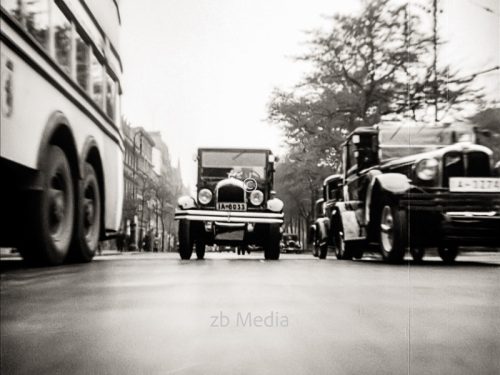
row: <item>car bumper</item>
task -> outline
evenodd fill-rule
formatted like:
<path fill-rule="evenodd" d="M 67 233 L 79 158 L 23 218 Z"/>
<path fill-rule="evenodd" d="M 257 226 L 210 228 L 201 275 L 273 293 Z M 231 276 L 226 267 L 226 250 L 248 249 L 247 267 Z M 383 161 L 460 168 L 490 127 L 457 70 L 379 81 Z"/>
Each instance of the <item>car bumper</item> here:
<path fill-rule="evenodd" d="M 494 193 L 451 193 L 446 191 L 437 193 L 411 193 L 403 197 L 400 201 L 400 206 L 409 212 L 412 227 L 418 235 L 415 237 L 426 237 L 433 241 L 445 241 L 454 242 L 460 245 L 481 246 L 500 246 L 500 194 Z"/>
<path fill-rule="evenodd" d="M 221 223 L 239 223 L 244 224 L 244 223 L 267 224 L 282 224 L 284 220 L 284 213 L 258 212 L 249 212 L 247 211 L 243 212 L 229 211 L 207 210 L 184 210 L 176 209 L 175 214 L 175 219 L 180 220 L 187 219 L 185 220 Z"/>

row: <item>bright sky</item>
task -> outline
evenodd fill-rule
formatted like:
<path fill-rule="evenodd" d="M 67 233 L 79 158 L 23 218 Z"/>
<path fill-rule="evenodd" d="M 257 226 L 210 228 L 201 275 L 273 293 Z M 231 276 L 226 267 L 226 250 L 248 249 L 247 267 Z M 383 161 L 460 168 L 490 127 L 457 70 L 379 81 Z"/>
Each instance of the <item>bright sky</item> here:
<path fill-rule="evenodd" d="M 197 169 L 192 157 L 198 147 L 204 146 L 227 147 L 268 147 L 279 153 L 281 141 L 278 129 L 266 123 L 266 107 L 274 87 L 286 88 L 299 81 L 306 67 L 290 58 L 304 51 L 307 38 L 303 31 L 329 25 L 323 16 L 354 12 L 359 9 L 359 1 L 331 0 L 141 0 L 121 0 L 122 28 L 121 54 L 124 66 L 122 112 L 135 125 L 143 126 L 148 130 L 160 130 L 170 149 L 173 163 L 180 160 L 184 181 L 194 187 Z M 450 41 L 442 57 L 458 62 L 465 75 L 500 64 L 500 12 L 497 0 L 441 0 L 445 10 L 441 16 L 444 36 Z M 487 82 L 489 95 L 492 99 L 500 89 L 500 74 L 490 74 L 480 82 Z M 497 14 L 488 13 L 476 4 L 492 8 Z"/>

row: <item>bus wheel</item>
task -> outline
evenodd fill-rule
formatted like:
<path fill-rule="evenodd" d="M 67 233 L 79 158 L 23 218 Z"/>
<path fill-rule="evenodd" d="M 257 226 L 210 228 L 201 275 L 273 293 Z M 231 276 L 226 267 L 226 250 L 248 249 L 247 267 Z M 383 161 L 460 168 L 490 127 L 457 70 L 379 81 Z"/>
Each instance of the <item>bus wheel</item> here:
<path fill-rule="evenodd" d="M 185 260 L 189 260 L 191 258 L 193 250 L 193 239 L 191 233 L 191 224 L 189 220 L 180 220 L 179 225 L 179 252 L 181 259 Z"/>
<path fill-rule="evenodd" d="M 196 251 L 197 259 L 201 260 L 204 259 L 205 253 L 205 243 L 201 241 L 197 241 L 195 247 L 196 245 Z"/>
<path fill-rule="evenodd" d="M 80 193 L 79 204 L 79 211 L 77 220 L 76 237 L 76 243 L 71 250 L 70 256 L 72 261 L 81 262 L 90 262 L 94 256 L 99 242 L 101 223 L 101 196 L 96 173 L 91 164 L 87 163 L 85 165 L 83 183 Z"/>
<path fill-rule="evenodd" d="M 266 260 L 278 260 L 280 255 L 280 251 L 279 244 L 281 239 L 280 228 L 279 224 L 269 224 L 267 237 L 264 246 L 264 255 Z"/>
<path fill-rule="evenodd" d="M 51 145 L 48 150 L 43 169 L 44 176 L 43 189 L 30 204 L 32 214 L 28 222 L 29 230 L 29 235 L 21 244 L 20 251 L 27 262 L 39 265 L 59 265 L 64 261 L 68 253 L 74 228 L 75 198 L 74 188 L 70 165 L 64 152 L 59 146 Z"/>

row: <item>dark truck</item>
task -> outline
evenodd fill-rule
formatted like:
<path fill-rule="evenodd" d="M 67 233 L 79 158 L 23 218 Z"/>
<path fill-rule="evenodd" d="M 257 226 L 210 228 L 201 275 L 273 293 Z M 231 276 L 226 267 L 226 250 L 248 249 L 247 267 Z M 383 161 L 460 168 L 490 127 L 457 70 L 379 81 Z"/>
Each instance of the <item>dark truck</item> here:
<path fill-rule="evenodd" d="M 279 259 L 280 252 L 281 228 L 283 221 L 283 202 L 275 196 L 273 189 L 274 164 L 276 159 L 270 150 L 258 149 L 239 149 L 203 148 L 198 150 L 197 159 L 198 165 L 197 198 L 186 196 L 179 198 L 174 218 L 179 221 L 179 252 L 182 259 L 190 259 L 194 248 L 198 259 L 203 259 L 206 245 L 235 246 L 245 249 L 250 245 L 263 247 L 265 259 Z"/>
<path fill-rule="evenodd" d="M 500 178 L 495 176 L 491 149 L 473 143 L 474 133 L 466 126 L 456 126 L 390 123 L 384 123 L 374 127 L 359 127 L 347 137 L 343 147 L 342 197 L 332 203 L 331 213 L 324 213 L 329 229 L 318 236 L 319 249 L 329 241 L 335 246 L 337 257 L 341 259 L 361 258 L 365 249 L 378 249 L 386 261 L 395 262 L 402 261 L 408 248 L 414 260 L 419 261 L 423 259 L 426 248 L 435 247 L 444 262 L 454 262 L 460 246 L 479 246 L 499 249 L 500 243 Z"/>

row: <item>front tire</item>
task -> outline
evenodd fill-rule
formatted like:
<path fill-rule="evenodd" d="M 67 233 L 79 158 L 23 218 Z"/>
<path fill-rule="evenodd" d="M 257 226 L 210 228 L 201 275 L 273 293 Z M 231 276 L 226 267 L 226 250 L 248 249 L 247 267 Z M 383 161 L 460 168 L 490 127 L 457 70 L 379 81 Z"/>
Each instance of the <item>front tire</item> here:
<path fill-rule="evenodd" d="M 195 246 L 196 246 L 196 251 L 197 259 L 199 260 L 203 260 L 205 255 L 205 249 L 206 247 L 204 242 L 198 241 Z"/>
<path fill-rule="evenodd" d="M 318 255 L 319 259 L 326 259 L 328 250 L 328 246 L 327 243 L 324 243 L 319 245 L 319 251 Z"/>
<path fill-rule="evenodd" d="M 70 251 L 71 260 L 78 262 L 90 262 L 94 256 L 99 242 L 101 226 L 101 213 L 102 209 L 101 200 L 101 195 L 96 172 L 91 164 L 85 163 L 84 176 L 79 201 L 79 210 L 76 229 L 75 244 Z"/>
<path fill-rule="evenodd" d="M 448 264 L 452 264 L 455 260 L 458 254 L 458 246 L 451 244 L 447 245 L 443 245 L 438 248 L 438 253 L 444 263 Z"/>
<path fill-rule="evenodd" d="M 22 240 L 19 249 L 25 261 L 35 265 L 59 265 L 65 260 L 68 254 L 73 234 L 75 218 L 75 193 L 74 184 L 68 159 L 63 150 L 59 146 L 51 145 L 48 150 L 44 165 L 42 169 L 44 174 L 43 189 L 28 205 L 31 212 L 28 221 L 28 236 Z"/>
<path fill-rule="evenodd" d="M 179 221 L 179 252 L 181 259 L 185 260 L 189 260 L 191 258 L 193 250 L 193 239 L 191 233 L 191 221 L 184 219 Z"/>
<path fill-rule="evenodd" d="M 395 200 L 387 197 L 382 200 L 379 224 L 379 237 L 380 249 L 384 260 L 393 263 L 398 263 L 403 261 L 407 244 L 407 232 L 406 211 L 399 208 Z"/>
<path fill-rule="evenodd" d="M 270 224 L 268 230 L 267 238 L 264 245 L 264 255 L 266 260 L 278 260 L 280 255 L 280 251 L 279 244 L 281 239 L 280 226 L 277 224 Z"/>
<path fill-rule="evenodd" d="M 338 228 L 340 229 L 336 231 L 335 236 L 335 254 L 337 259 L 340 260 L 352 260 L 353 256 L 351 247 L 352 247 L 350 243 L 345 241 L 344 238 L 343 228 Z"/>
<path fill-rule="evenodd" d="M 415 262 L 420 263 L 422 262 L 425 255 L 425 248 L 423 247 L 411 247 L 410 249 L 410 253 L 412 257 L 412 258 Z"/>

